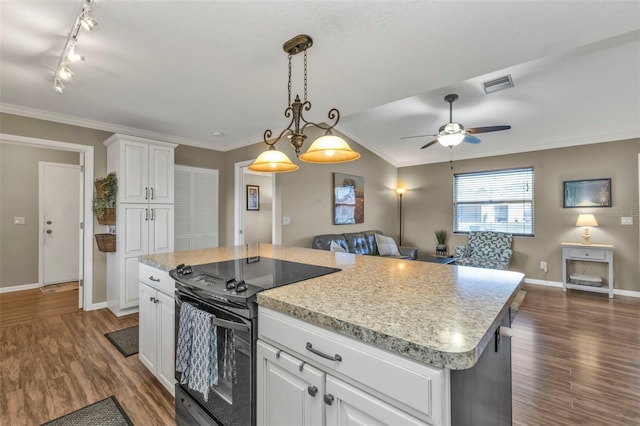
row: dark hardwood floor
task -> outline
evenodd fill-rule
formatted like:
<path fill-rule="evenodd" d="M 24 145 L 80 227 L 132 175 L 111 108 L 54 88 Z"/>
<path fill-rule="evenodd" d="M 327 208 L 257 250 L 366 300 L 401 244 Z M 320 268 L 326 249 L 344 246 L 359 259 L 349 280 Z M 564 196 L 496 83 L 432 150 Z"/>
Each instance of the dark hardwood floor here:
<path fill-rule="evenodd" d="M 575 291 L 565 294 L 557 288 L 526 285 L 527 295 L 513 324 L 513 425 L 600 425 L 613 426 L 640 425 L 640 299 L 616 296 L 612 301 L 604 295 Z M 137 315 L 117 318 L 106 309 L 88 312 L 76 310 L 77 293 L 60 296 L 61 293 L 46 295 L 29 290 L 32 294 L 0 293 L 0 425 L 37 425 L 114 394 L 136 425 L 169 425 L 174 423 L 173 399 L 140 362 L 136 355 L 125 359 L 102 334 L 137 324 Z M 45 298 L 57 296 L 58 302 Z"/>
<path fill-rule="evenodd" d="M 513 380 L 513 425 L 600 425 L 615 426 L 640 425 L 640 299 L 620 296 L 608 300 L 607 295 L 570 290 L 565 295 L 560 288 L 526 285 L 527 296 L 513 324 L 512 352 Z"/>

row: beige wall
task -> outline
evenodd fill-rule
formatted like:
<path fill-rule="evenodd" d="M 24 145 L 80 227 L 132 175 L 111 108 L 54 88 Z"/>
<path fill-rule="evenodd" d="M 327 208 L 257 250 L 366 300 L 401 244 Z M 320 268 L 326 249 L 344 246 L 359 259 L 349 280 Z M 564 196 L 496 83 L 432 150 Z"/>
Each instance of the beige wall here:
<path fill-rule="evenodd" d="M 583 229 L 574 227 L 578 213 L 595 213 L 600 227 L 591 230 L 592 242 L 615 244 L 614 258 L 615 288 L 640 292 L 638 206 L 638 154 L 640 150 L 640 139 L 629 140 L 461 161 L 455 161 L 455 151 L 452 171 L 448 163 L 399 168 L 399 179 L 409 190 L 403 197 L 405 227 L 403 243 L 417 246 L 422 253 L 435 251 L 436 240 L 434 234 L 437 229 L 452 231 L 453 191 L 453 174 L 489 170 L 533 166 L 535 179 L 535 237 L 516 237 L 513 244 L 514 254 L 510 269 L 524 272 L 528 278 L 561 282 L 561 241 L 581 242 Z M 571 180 L 608 177 L 612 178 L 612 208 L 562 208 L 562 181 Z M 447 243 L 450 253 L 456 244 L 465 244 L 467 235 L 452 235 Z M 634 218 L 633 226 L 620 225 L 620 218 L 623 214 Z M 548 261 L 548 273 L 544 273 L 538 266 L 541 260 Z M 596 265 L 585 263 L 585 272 L 590 272 Z"/>
<path fill-rule="evenodd" d="M 5 287 L 38 283 L 39 237 L 39 162 L 46 162 L 70 164 L 79 164 L 80 153 L 39 148 L 21 145 L 7 144 L 0 144 L 0 219 L 0 233 L 2 237 L 0 243 L 0 264 L 7 266 L 0 269 L 0 287 Z M 16 225 L 12 223 L 15 216 L 25 217 L 25 225 Z"/>
<path fill-rule="evenodd" d="M 112 133 L 86 128 L 8 114 L 0 113 L 0 133 L 86 145 L 94 147 L 94 170 L 95 176 L 106 176 L 106 147 L 101 143 L 113 134 Z M 93 302 L 98 303 L 106 300 L 106 254 L 98 251 L 94 240 L 93 271 Z M 103 228 L 94 218 L 94 229 L 96 233 Z M 3 215 L 2 219 L 3 225 L 9 219 Z M 36 258 L 33 268 L 37 271 L 38 265 Z M 3 270 L 8 266 L 3 258 Z M 27 277 L 15 278 L 23 282 Z M 3 231 L 1 240 L 5 241 L 5 235 Z"/>
<path fill-rule="evenodd" d="M 244 242 L 248 244 L 261 242 L 272 243 L 272 211 L 273 207 L 272 190 L 272 177 L 268 176 L 245 173 L 244 178 L 245 185 L 259 185 L 259 210 L 246 210 L 246 191 L 243 193 L 245 197 L 245 207 L 243 210 L 243 230 Z"/>

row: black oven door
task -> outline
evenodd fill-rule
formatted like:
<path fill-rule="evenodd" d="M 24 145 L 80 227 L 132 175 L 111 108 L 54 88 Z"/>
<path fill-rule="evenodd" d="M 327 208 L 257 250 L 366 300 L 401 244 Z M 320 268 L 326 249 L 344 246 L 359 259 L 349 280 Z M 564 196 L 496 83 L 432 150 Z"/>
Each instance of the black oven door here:
<path fill-rule="evenodd" d="M 181 307 L 185 302 L 216 317 L 212 321 L 216 329 L 218 377 L 217 384 L 210 386 L 206 401 L 203 393 L 189 388 L 189 383 L 182 383 L 182 374 L 176 370 L 177 385 L 180 389 L 181 398 L 176 397 L 176 420 L 178 424 L 201 424 L 201 421 L 193 422 L 184 420 L 188 418 L 202 419 L 203 409 L 215 422 L 210 424 L 218 424 L 226 426 L 240 426 L 255 425 L 255 375 L 253 359 L 255 358 L 255 320 L 246 319 L 236 315 L 213 303 L 206 302 L 183 292 L 176 292 L 175 322 L 176 326 L 176 346 L 178 341 L 178 332 Z M 194 412 L 192 416 L 184 415 L 189 406 Z M 197 410 L 192 401 L 188 401 L 189 396 L 195 401 L 201 410 Z"/>

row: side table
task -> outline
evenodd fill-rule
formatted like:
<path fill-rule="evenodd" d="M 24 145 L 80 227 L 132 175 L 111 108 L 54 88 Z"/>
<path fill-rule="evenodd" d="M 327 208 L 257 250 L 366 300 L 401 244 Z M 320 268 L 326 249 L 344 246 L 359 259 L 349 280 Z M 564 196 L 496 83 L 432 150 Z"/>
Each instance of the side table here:
<path fill-rule="evenodd" d="M 591 244 L 587 245 L 579 243 L 575 243 L 561 242 L 562 252 L 562 270 L 563 292 L 568 288 L 603 293 L 608 293 L 609 298 L 613 298 L 614 279 L 613 272 L 613 252 L 614 246 L 607 244 Z M 588 285 L 581 283 L 572 282 L 569 266 L 572 261 L 593 262 L 603 263 L 607 265 L 607 286 L 602 286 Z M 591 276 L 583 276 L 584 281 Z"/>

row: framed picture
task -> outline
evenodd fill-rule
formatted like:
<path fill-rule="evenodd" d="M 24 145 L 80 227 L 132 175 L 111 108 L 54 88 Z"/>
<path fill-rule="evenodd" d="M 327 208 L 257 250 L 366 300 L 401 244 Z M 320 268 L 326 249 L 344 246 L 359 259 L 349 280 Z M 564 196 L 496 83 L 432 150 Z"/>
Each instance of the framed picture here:
<path fill-rule="evenodd" d="M 612 203 L 611 196 L 611 178 L 594 179 L 569 181 L 563 181 L 563 208 L 569 208 L 592 207 L 611 207 Z"/>
<path fill-rule="evenodd" d="M 336 225 L 364 223 L 364 178 L 359 176 L 350 175 L 339 173 L 334 173 L 333 191 L 334 195 L 334 200 L 333 223 Z"/>
<path fill-rule="evenodd" d="M 246 185 L 246 210 L 260 210 L 259 191 L 259 185 Z"/>

